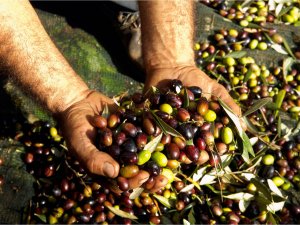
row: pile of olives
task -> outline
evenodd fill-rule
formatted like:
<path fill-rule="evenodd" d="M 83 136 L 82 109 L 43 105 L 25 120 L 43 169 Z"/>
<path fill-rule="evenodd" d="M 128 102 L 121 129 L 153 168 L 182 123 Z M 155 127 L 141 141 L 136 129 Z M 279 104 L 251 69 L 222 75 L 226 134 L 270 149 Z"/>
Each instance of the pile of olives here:
<path fill-rule="evenodd" d="M 119 188 L 123 191 L 128 191 L 128 179 L 134 178 L 141 170 L 145 170 L 150 174 L 150 178 L 145 185 L 146 189 L 151 189 L 153 178 L 157 176 L 163 175 L 168 178 L 170 184 L 173 181 L 177 171 L 181 164 L 190 165 L 202 165 L 209 161 L 212 165 L 216 165 L 217 157 L 225 153 L 230 149 L 234 150 L 235 146 L 230 144 L 234 141 L 234 136 L 229 119 L 224 112 L 216 99 L 209 102 L 206 98 L 201 96 L 201 89 L 198 87 L 184 87 L 180 80 L 172 80 L 169 88 L 162 92 L 158 90 L 151 91 L 145 96 L 139 93 L 135 93 L 131 98 L 122 98 L 117 112 L 111 114 L 106 118 L 100 115 L 95 116 L 93 124 L 97 127 L 99 132 L 98 143 L 99 149 L 106 152 L 119 162 L 121 166 L 119 175 L 117 179 Z M 156 142 L 154 148 L 150 143 Z"/>

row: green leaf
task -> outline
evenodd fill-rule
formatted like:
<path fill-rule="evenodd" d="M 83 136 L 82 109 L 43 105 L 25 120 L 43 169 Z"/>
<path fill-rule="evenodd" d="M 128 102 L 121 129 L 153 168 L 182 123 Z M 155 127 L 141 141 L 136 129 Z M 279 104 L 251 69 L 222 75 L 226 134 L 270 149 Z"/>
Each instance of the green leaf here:
<path fill-rule="evenodd" d="M 229 57 L 236 58 L 236 59 L 244 57 L 247 53 L 246 51 L 234 51 L 232 52 L 231 52 L 223 57 L 225 57 L 225 58 Z"/>
<path fill-rule="evenodd" d="M 193 174 L 192 179 L 196 182 L 202 178 L 206 171 L 207 167 L 208 166 L 203 166 L 201 167 Z"/>
<path fill-rule="evenodd" d="M 248 206 L 249 206 L 251 202 L 252 201 L 248 200 L 241 199 L 239 202 L 239 208 L 241 212 L 245 212 Z"/>
<path fill-rule="evenodd" d="M 262 98 L 264 99 L 260 99 L 254 102 L 254 104 L 245 112 L 244 112 L 243 116 L 245 117 L 249 115 L 262 107 L 272 101 L 272 98 Z"/>
<path fill-rule="evenodd" d="M 188 214 L 188 220 L 191 224 L 195 224 L 196 222 L 196 220 L 194 214 L 194 210 L 192 207 Z"/>
<path fill-rule="evenodd" d="M 184 219 L 183 220 L 183 225 L 190 225 L 190 222 L 188 220 Z"/>
<path fill-rule="evenodd" d="M 34 216 L 35 216 L 41 220 L 42 222 L 46 224 L 47 223 L 47 219 L 45 214 L 39 214 L 35 213 Z"/>
<path fill-rule="evenodd" d="M 131 214 L 119 209 L 113 207 L 108 205 L 105 205 L 105 207 L 106 207 L 112 212 L 116 215 L 122 217 L 122 218 L 126 218 L 134 220 L 138 219 L 137 217 Z"/>
<path fill-rule="evenodd" d="M 280 11 L 280 12 L 277 17 L 280 17 L 287 13 L 289 10 L 293 8 L 293 5 L 289 5 L 291 6 L 285 7 Z"/>
<path fill-rule="evenodd" d="M 283 89 L 279 91 L 276 97 L 275 104 L 276 108 L 279 109 L 280 109 L 283 101 L 285 97 L 286 91 Z M 276 110 L 275 113 L 275 117 L 277 116 L 278 112 L 278 110 Z"/>
<path fill-rule="evenodd" d="M 187 90 L 188 89 L 184 88 L 184 99 L 183 106 L 184 108 L 188 108 L 189 106 L 189 99 L 188 95 Z"/>
<path fill-rule="evenodd" d="M 218 80 L 220 80 L 226 83 L 226 84 L 230 84 L 230 83 L 225 77 L 220 74 L 217 74 L 212 71 L 208 71 L 208 73 L 212 75 Z"/>
<path fill-rule="evenodd" d="M 154 197 L 162 204 L 168 208 L 171 208 L 172 206 L 170 200 L 166 198 L 163 196 L 155 194 L 153 194 L 153 198 Z"/>
<path fill-rule="evenodd" d="M 243 82 L 246 83 L 249 79 L 252 73 L 252 69 L 248 69 L 248 70 L 245 76 L 244 75 L 244 79 Z"/>
<path fill-rule="evenodd" d="M 278 224 L 274 217 L 273 218 L 273 214 L 271 213 L 267 213 L 267 221 L 268 225 L 269 223 L 274 225 Z"/>
<path fill-rule="evenodd" d="M 233 154 L 225 154 L 221 156 L 220 156 L 222 167 L 223 168 L 227 168 L 225 167 L 229 166 L 232 161 L 234 157 Z"/>
<path fill-rule="evenodd" d="M 154 118 L 154 119 L 159 127 L 160 127 L 165 134 L 170 134 L 170 135 L 175 137 L 179 137 L 183 138 L 183 136 L 177 131 L 166 123 L 151 110 L 152 111 L 150 111 Z"/>
<path fill-rule="evenodd" d="M 285 38 L 283 38 L 283 44 L 285 48 L 289 54 L 293 59 L 297 59 L 296 58 L 289 46 L 289 45 Z"/>
<path fill-rule="evenodd" d="M 253 178 L 249 181 L 251 182 L 255 185 L 258 191 L 262 193 L 262 194 L 267 200 L 271 202 L 273 201 L 271 193 L 267 186 L 265 185 L 260 181 L 257 178 Z"/>
<path fill-rule="evenodd" d="M 243 199 L 245 200 L 249 200 L 253 198 L 254 196 L 254 195 L 249 193 L 243 192 L 238 192 L 240 193 L 231 194 L 223 197 L 234 200 L 238 200 Z"/>
<path fill-rule="evenodd" d="M 157 146 L 160 142 L 162 138 L 163 133 L 162 135 L 162 133 L 156 137 L 145 145 L 143 149 L 144 150 L 149 150 L 150 152 L 154 152 Z"/>
<path fill-rule="evenodd" d="M 243 130 L 241 125 L 240 120 L 232 111 L 226 104 L 227 103 L 223 102 L 219 97 L 218 100 L 220 104 L 223 108 L 224 110 L 233 122 L 235 125 L 238 131 L 239 136 L 242 138 L 242 136 Z"/>
<path fill-rule="evenodd" d="M 241 8 L 247 7 L 251 5 L 253 1 L 254 0 L 246 0 L 241 4 Z"/>
<path fill-rule="evenodd" d="M 247 117 L 243 117 L 243 120 L 247 127 L 247 130 L 254 134 L 259 135 L 259 134 L 263 134 L 264 133 L 257 130 L 257 129 Z"/>

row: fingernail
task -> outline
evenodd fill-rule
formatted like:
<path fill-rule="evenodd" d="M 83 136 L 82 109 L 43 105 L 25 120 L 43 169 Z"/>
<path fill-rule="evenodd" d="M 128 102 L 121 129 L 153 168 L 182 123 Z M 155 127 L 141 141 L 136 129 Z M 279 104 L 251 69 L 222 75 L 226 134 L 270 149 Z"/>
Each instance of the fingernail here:
<path fill-rule="evenodd" d="M 103 166 L 104 167 L 104 171 L 103 172 L 105 176 L 110 177 L 114 177 L 115 172 L 115 168 L 114 167 L 111 163 L 107 162 L 105 162 Z"/>
<path fill-rule="evenodd" d="M 145 178 L 139 181 L 139 186 L 140 186 L 148 180 L 150 178 L 147 178 L 149 177 Z"/>

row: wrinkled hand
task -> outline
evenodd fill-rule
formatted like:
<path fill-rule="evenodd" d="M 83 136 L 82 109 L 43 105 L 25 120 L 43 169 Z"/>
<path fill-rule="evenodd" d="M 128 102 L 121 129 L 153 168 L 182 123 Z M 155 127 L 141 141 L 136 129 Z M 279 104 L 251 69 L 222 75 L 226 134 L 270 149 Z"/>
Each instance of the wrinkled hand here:
<path fill-rule="evenodd" d="M 106 104 L 108 105 L 111 111 L 115 107 L 113 101 L 109 98 L 96 91 L 91 91 L 86 98 L 73 104 L 65 111 L 58 116 L 58 119 L 62 127 L 62 131 L 69 150 L 80 162 L 83 167 L 89 172 L 96 175 L 100 175 L 112 178 L 118 177 L 120 165 L 109 155 L 99 149 L 93 144 L 96 137 L 96 129 L 93 127 L 91 122 L 93 117 L 100 114 L 103 110 Z M 130 179 L 129 184 L 130 189 L 140 186 L 149 179 L 149 174 L 145 171 Z M 165 179 L 156 181 L 152 191 L 155 191 L 166 185 L 167 181 L 168 180 Z"/>
<path fill-rule="evenodd" d="M 186 66 L 182 67 L 170 68 L 157 69 L 150 71 L 147 76 L 145 84 L 145 90 L 153 86 L 160 88 L 168 86 L 168 83 L 173 79 L 180 79 L 185 86 L 198 86 L 202 89 L 203 95 L 209 99 L 213 95 L 222 99 L 232 110 L 237 116 L 241 117 L 241 109 L 234 101 L 231 97 L 226 89 L 216 81 L 210 78 L 203 72 L 194 66 Z"/>

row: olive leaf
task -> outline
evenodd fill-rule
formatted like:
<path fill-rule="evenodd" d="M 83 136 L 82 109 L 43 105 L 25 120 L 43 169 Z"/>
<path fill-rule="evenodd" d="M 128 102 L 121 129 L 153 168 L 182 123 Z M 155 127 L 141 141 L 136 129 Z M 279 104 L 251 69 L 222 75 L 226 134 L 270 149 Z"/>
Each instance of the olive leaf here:
<path fill-rule="evenodd" d="M 225 77 L 220 74 L 217 74 L 212 71 L 208 71 L 209 73 L 210 74 L 214 76 L 217 80 L 220 80 L 226 83 L 226 84 L 230 84 L 230 83 Z"/>
<path fill-rule="evenodd" d="M 275 105 L 277 109 L 275 112 L 275 117 L 277 117 L 278 113 L 278 109 L 280 109 L 283 101 L 285 97 L 286 93 L 286 91 L 282 89 L 282 90 L 279 91 L 276 97 L 275 104 Z"/>
<path fill-rule="evenodd" d="M 196 222 L 196 220 L 194 214 L 194 210 L 192 207 L 188 214 L 188 220 L 191 224 L 195 224 Z"/>
<path fill-rule="evenodd" d="M 291 68 L 292 64 L 294 63 L 294 59 L 290 57 L 289 57 L 285 59 L 284 58 L 282 67 L 283 71 L 283 77 L 285 81 L 286 79 L 286 77 L 288 73 Z"/>
<path fill-rule="evenodd" d="M 248 70 L 244 78 L 243 82 L 246 83 L 249 79 L 252 73 L 252 69 L 251 68 L 249 69 Z"/>
<path fill-rule="evenodd" d="M 124 211 L 108 205 L 105 205 L 105 207 L 106 207 L 113 213 L 118 216 L 123 217 L 121 218 L 126 218 L 134 220 L 138 219 L 137 217 L 131 214 Z"/>
<path fill-rule="evenodd" d="M 160 142 L 162 138 L 163 133 L 162 135 L 162 133 L 160 134 L 152 140 L 145 145 L 143 149 L 144 150 L 149 150 L 151 153 L 154 152 L 157 146 Z"/>
<path fill-rule="evenodd" d="M 235 125 L 238 131 L 239 136 L 242 138 L 242 134 L 243 130 L 241 125 L 240 120 L 232 111 L 226 104 L 224 101 L 219 98 L 218 99 L 218 100 L 220 104 L 224 110 L 233 122 Z"/>
<path fill-rule="evenodd" d="M 207 168 L 207 166 L 203 166 L 205 167 L 201 167 L 193 174 L 192 178 L 195 182 L 199 180 L 201 179 L 199 178 L 202 178 Z"/>
<path fill-rule="evenodd" d="M 190 222 L 188 220 L 184 219 L 183 220 L 183 225 L 190 225 Z"/>
<path fill-rule="evenodd" d="M 288 55 L 288 53 L 282 45 L 274 43 L 274 44 L 271 45 L 271 49 L 272 48 L 277 52 L 281 54 Z"/>
<path fill-rule="evenodd" d="M 236 58 L 236 59 L 244 57 L 247 53 L 246 51 L 235 51 L 231 52 L 224 56 L 225 58 L 229 57 Z"/>
<path fill-rule="evenodd" d="M 281 201 L 283 202 L 273 202 L 267 205 L 267 209 L 268 211 L 273 213 L 273 214 L 277 211 L 279 211 L 284 207 L 285 201 Z"/>
<path fill-rule="evenodd" d="M 281 12 L 283 7 L 283 3 L 279 3 L 276 7 L 275 12 L 276 17 L 278 17 L 280 13 Z"/>
<path fill-rule="evenodd" d="M 253 178 L 249 181 L 251 182 L 255 185 L 258 191 L 261 192 L 264 197 L 265 198 L 269 201 L 271 202 L 273 201 L 271 193 L 267 186 L 265 185 L 260 181 L 256 178 Z"/>
<path fill-rule="evenodd" d="M 274 11 L 276 7 L 276 3 L 275 0 L 269 0 L 268 2 L 268 6 L 270 11 Z"/>
<path fill-rule="evenodd" d="M 221 156 L 220 155 L 221 163 L 222 168 L 227 168 L 225 167 L 229 166 L 232 161 L 234 157 L 234 155 L 232 154 L 225 154 Z"/>
<path fill-rule="evenodd" d="M 152 111 L 150 111 L 154 118 L 154 119 L 159 127 L 160 127 L 165 134 L 170 134 L 172 136 L 179 137 L 183 138 L 183 136 L 177 131 L 169 125 L 166 123 L 151 110 Z"/>
<path fill-rule="evenodd" d="M 190 191 L 194 188 L 194 184 L 190 184 L 188 185 L 186 185 L 182 190 L 181 188 L 180 192 L 186 192 Z"/>
<path fill-rule="evenodd" d="M 254 195 L 246 192 L 238 192 L 238 193 L 227 195 L 225 195 L 222 197 L 234 200 L 239 200 L 241 199 L 248 200 L 248 201 L 254 198 Z"/>
<path fill-rule="evenodd" d="M 270 224 L 268 223 L 273 224 L 275 225 L 279 223 L 275 220 L 275 219 L 272 213 L 267 213 L 267 223 Z"/>
<path fill-rule="evenodd" d="M 34 213 L 34 217 L 35 216 L 41 220 L 42 222 L 46 224 L 47 223 L 47 219 L 45 214 L 40 214 Z"/>
<path fill-rule="evenodd" d="M 276 194 L 281 197 L 283 197 L 283 195 L 279 189 L 271 179 L 267 179 L 267 182 L 270 189 L 272 191 Z"/>
<path fill-rule="evenodd" d="M 140 196 L 140 195 L 144 190 L 144 188 L 138 187 L 134 189 L 133 188 L 132 192 L 129 197 L 130 199 L 134 199 Z"/>
<path fill-rule="evenodd" d="M 101 115 L 102 116 L 107 119 L 109 116 L 110 112 L 109 111 L 108 104 L 105 104 L 104 108 Z"/>
<path fill-rule="evenodd" d="M 247 208 L 250 204 L 251 201 L 242 199 L 239 201 L 239 208 L 241 212 L 245 212 Z"/>
<path fill-rule="evenodd" d="M 289 54 L 293 59 L 297 59 L 296 58 L 291 49 L 288 43 L 284 37 L 283 40 L 283 45 Z"/>
<path fill-rule="evenodd" d="M 254 104 L 245 112 L 244 112 L 243 116 L 245 117 L 249 115 L 262 107 L 272 101 L 272 98 L 262 98 L 264 99 L 260 99 L 254 102 Z"/>
<path fill-rule="evenodd" d="M 154 199 L 155 198 L 162 204 L 168 208 L 171 208 L 172 206 L 171 201 L 163 196 L 155 194 L 153 194 Z"/>
<path fill-rule="evenodd" d="M 293 5 L 290 5 L 290 6 L 282 8 L 282 11 L 281 9 L 277 16 L 278 17 L 280 17 L 287 13 L 289 10 L 293 8 Z"/>
<path fill-rule="evenodd" d="M 244 8 L 250 6 L 253 1 L 254 0 L 246 0 L 241 4 L 241 8 Z"/>
<path fill-rule="evenodd" d="M 189 106 L 189 97 L 187 91 L 186 87 L 185 89 L 184 87 L 184 99 L 183 106 L 184 108 L 188 108 Z"/>

